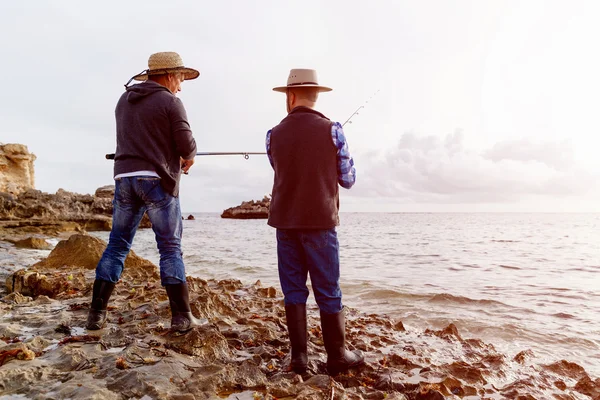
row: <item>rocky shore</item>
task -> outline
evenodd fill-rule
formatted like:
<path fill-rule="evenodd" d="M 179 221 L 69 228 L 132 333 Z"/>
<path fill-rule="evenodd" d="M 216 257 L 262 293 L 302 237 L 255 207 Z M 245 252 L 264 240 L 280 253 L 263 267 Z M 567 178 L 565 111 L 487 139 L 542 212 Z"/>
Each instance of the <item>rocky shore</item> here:
<path fill-rule="evenodd" d="M 309 303 L 309 371 L 304 377 L 289 371 L 288 339 L 282 295 L 277 288 L 231 279 L 217 281 L 188 277 L 193 315 L 209 322 L 182 335 L 169 330 L 170 314 L 166 291 L 161 287 L 158 267 L 132 252 L 125 261 L 125 271 L 110 301 L 108 322 L 104 330 L 87 332 L 84 328 L 90 299 L 95 267 L 107 243 L 81 232 L 109 228 L 114 187 L 102 187 L 93 195 L 82 195 L 59 190 L 55 195 L 34 190 L 33 156 L 23 145 L 0 145 L 0 279 L 6 283 L 0 287 L 0 399 L 159 399 L 182 400 L 223 398 L 234 399 L 383 399 L 436 400 L 441 399 L 600 400 L 600 378 L 590 376 L 580 365 L 563 360 L 540 365 L 532 351 L 524 348 L 517 354 L 505 354 L 477 338 L 463 338 L 454 323 L 441 330 L 418 330 L 383 315 L 362 313 L 359 309 L 346 309 L 348 348 L 364 351 L 367 364 L 336 377 L 326 375 L 325 354 L 317 307 Z M 268 218 L 269 198 L 225 210 L 222 218 Z"/>
<path fill-rule="evenodd" d="M 533 363 L 533 353 L 527 349 L 517 354 L 503 354 L 481 340 L 463 337 L 453 324 L 442 330 L 415 330 L 383 315 L 365 314 L 355 309 L 346 309 L 348 344 L 366 353 L 366 365 L 333 378 L 326 375 L 324 350 L 316 306 L 309 307 L 309 373 L 302 377 L 289 371 L 288 341 L 282 297 L 278 289 L 232 279 L 217 281 L 188 277 L 193 315 L 208 320 L 209 324 L 180 335 L 168 330 L 170 318 L 167 294 L 161 286 L 157 267 L 132 253 L 127 260 L 124 274 L 110 303 L 108 325 L 101 331 L 87 332 L 84 328 L 93 280 L 93 270 L 106 244 L 92 236 L 76 234 L 57 244 L 48 257 L 30 267 L 18 269 L 5 280 L 8 293 L 0 300 L 0 394 L 19 398 L 42 399 L 206 399 L 211 398 L 256 399 L 292 398 L 305 399 L 570 399 L 600 399 L 600 379 L 591 377 L 579 365 L 562 360 L 542 365 Z"/>
<path fill-rule="evenodd" d="M 110 230 L 112 225 L 112 201 L 114 194 L 114 185 L 103 186 L 97 189 L 93 195 L 73 193 L 60 189 L 54 194 L 43 192 L 35 189 L 34 169 L 33 164 L 36 157 L 28 151 L 26 146 L 19 144 L 6 144 L 0 146 L 0 239 L 24 240 L 32 235 L 41 235 L 58 236 L 63 233 L 70 234 L 77 232 Z M 139 227 L 146 228 L 151 226 L 146 214 Z"/>
<path fill-rule="evenodd" d="M 270 198 L 266 196 L 261 200 L 255 200 L 242 202 L 239 206 L 229 208 L 223 211 L 220 218 L 241 219 L 267 219 L 268 217 L 270 202 Z"/>

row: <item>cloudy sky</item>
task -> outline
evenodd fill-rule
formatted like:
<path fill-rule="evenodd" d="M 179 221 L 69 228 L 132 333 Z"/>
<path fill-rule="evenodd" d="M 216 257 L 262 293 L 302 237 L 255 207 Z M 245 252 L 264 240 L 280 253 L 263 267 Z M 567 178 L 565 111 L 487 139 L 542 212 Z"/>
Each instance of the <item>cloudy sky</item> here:
<path fill-rule="evenodd" d="M 600 52 L 596 51 L 600 28 L 600 1 L 503 0 L 407 1 L 174 1 L 33 1 L 0 4 L 0 71 L 3 81 L 0 102 L 0 143 L 25 143 L 36 156 L 36 188 L 53 193 L 59 188 L 85 193 L 112 182 L 112 165 L 103 155 L 115 150 L 114 106 L 128 78 L 146 68 L 148 56 L 156 51 L 178 51 L 186 64 L 202 71 L 198 80 L 184 83 L 181 94 L 200 151 L 264 151 L 264 133 L 285 116 L 284 96 L 270 89 L 285 82 L 290 67 L 317 68 L 321 82 L 335 89 L 321 96 L 317 107 L 332 119 L 343 122 L 359 105 L 366 105 L 345 129 L 359 174 L 354 189 L 342 192 L 342 211 L 600 211 L 600 117 Z M 182 208 L 187 211 L 217 211 L 270 192 L 273 173 L 264 155 L 246 161 L 241 157 L 199 157 L 189 176 L 182 177 Z"/>

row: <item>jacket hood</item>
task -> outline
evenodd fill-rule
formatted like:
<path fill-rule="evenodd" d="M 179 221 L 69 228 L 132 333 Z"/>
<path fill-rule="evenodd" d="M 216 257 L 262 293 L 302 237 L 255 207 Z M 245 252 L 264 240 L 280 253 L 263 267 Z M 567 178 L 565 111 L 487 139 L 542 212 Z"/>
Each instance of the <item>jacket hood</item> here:
<path fill-rule="evenodd" d="M 153 81 L 146 81 L 142 83 L 130 86 L 126 89 L 128 102 L 135 103 L 148 96 L 154 93 L 162 91 L 166 91 L 170 93 L 169 89 Z"/>

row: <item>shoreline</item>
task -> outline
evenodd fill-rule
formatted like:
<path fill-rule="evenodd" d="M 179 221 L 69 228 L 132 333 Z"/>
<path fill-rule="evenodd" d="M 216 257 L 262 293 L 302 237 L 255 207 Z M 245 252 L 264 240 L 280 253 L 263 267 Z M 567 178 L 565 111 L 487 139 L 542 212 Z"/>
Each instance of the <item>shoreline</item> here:
<path fill-rule="evenodd" d="M 37 397 L 50 395 L 45 390 L 57 384 L 56 398 L 88 398 L 95 394 L 107 398 L 148 397 L 153 398 L 206 398 L 250 392 L 257 398 L 287 397 L 318 398 L 332 394 L 334 398 L 405 398 L 412 399 L 441 398 L 435 392 L 447 398 L 515 398 L 518 394 L 541 398 L 559 397 L 600 399 L 600 378 L 591 377 L 577 364 L 561 360 L 546 364 L 535 364 L 532 352 L 526 350 L 511 356 L 478 339 L 464 339 L 453 323 L 442 329 L 414 329 L 384 315 L 363 313 L 353 308 L 347 311 L 348 347 L 361 349 L 367 356 L 367 366 L 332 380 L 324 374 L 324 355 L 316 305 L 309 305 L 309 376 L 304 379 L 284 371 L 288 352 L 287 335 L 281 294 L 278 289 L 231 279 L 218 281 L 188 277 L 194 315 L 210 320 L 210 325 L 179 336 L 171 334 L 167 328 L 169 324 L 168 302 L 155 270 L 141 265 L 127 268 L 110 304 L 109 323 L 103 331 L 85 333 L 83 329 L 94 269 L 72 266 L 68 268 L 30 268 L 67 284 L 52 299 L 42 295 L 30 300 L 21 295 L 9 294 L 0 303 L 0 335 L 5 341 L 0 351 L 20 349 L 35 353 L 34 360 L 11 360 L 0 367 L 0 386 L 2 392 Z M 14 376 L 25 376 L 24 383 L 15 388 Z M 25 340 L 9 343 L 20 337 Z"/>

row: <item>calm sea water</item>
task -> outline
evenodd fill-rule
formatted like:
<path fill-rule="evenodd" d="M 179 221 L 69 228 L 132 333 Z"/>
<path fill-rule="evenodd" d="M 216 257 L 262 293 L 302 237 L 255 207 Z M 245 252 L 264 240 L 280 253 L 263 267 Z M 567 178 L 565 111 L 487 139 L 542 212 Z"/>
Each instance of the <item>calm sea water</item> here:
<path fill-rule="evenodd" d="M 367 312 L 385 313 L 402 320 L 409 329 L 440 328 L 454 322 L 463 337 L 480 338 L 491 343 L 511 357 L 523 350 L 532 349 L 541 363 L 565 359 L 579 363 L 595 376 L 600 376 L 600 214 L 468 214 L 342 213 L 338 233 L 341 246 L 342 284 L 345 304 Z M 265 220 L 224 220 L 217 214 L 195 214 L 196 220 L 184 222 L 184 255 L 188 274 L 204 278 L 237 278 L 248 283 L 259 280 L 264 284 L 278 287 L 275 230 L 267 226 Z M 137 253 L 158 263 L 158 255 L 151 230 L 140 230 L 133 245 Z M 108 233 L 99 233 L 106 240 Z"/>

